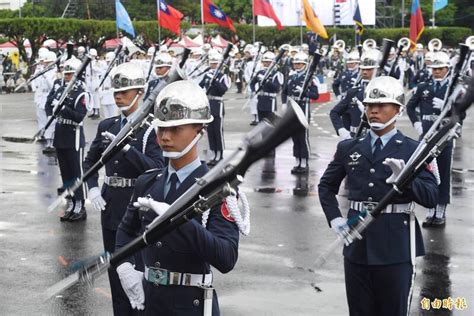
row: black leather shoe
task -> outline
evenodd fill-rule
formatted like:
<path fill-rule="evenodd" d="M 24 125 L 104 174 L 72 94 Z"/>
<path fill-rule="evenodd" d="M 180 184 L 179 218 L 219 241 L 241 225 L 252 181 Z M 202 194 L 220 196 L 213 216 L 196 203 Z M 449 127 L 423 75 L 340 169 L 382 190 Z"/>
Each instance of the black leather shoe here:
<path fill-rule="evenodd" d="M 431 227 L 434 219 L 435 218 L 434 214 L 433 216 L 427 216 L 423 222 L 422 225 L 422 227 Z"/>
<path fill-rule="evenodd" d="M 36 142 L 41 143 L 46 143 L 47 140 L 46 139 L 44 136 L 42 136 L 36 140 L 38 141 Z"/>
<path fill-rule="evenodd" d="M 49 147 L 44 148 L 42 152 L 44 153 L 42 154 L 54 154 L 56 151 L 54 147 L 49 146 Z"/>
<path fill-rule="evenodd" d="M 60 216 L 60 221 L 63 222 L 67 222 L 72 215 L 74 213 L 71 211 L 69 212 L 65 212 L 63 216 Z"/>
<path fill-rule="evenodd" d="M 434 227 L 444 227 L 446 223 L 446 219 L 445 217 L 441 218 L 439 218 L 435 216 L 432 221 L 431 226 Z"/>
<path fill-rule="evenodd" d="M 250 126 L 256 126 L 258 123 L 258 121 L 252 121 L 250 124 Z"/>
<path fill-rule="evenodd" d="M 84 207 L 83 206 L 79 212 L 72 212 L 72 215 L 69 217 L 68 217 L 67 221 L 71 222 L 75 222 L 79 221 L 86 220 L 87 216 L 87 213 Z"/>
<path fill-rule="evenodd" d="M 301 167 L 297 168 L 296 172 L 294 173 L 299 174 L 305 174 L 309 172 L 309 170 L 308 166 L 304 167 Z"/>
<path fill-rule="evenodd" d="M 291 170 L 291 174 L 296 174 L 299 167 L 300 168 L 302 167 L 298 166 L 294 166 Z"/>
<path fill-rule="evenodd" d="M 62 187 L 58 187 L 60 188 L 57 188 L 57 195 L 59 196 L 66 190 Z"/>
<path fill-rule="evenodd" d="M 64 212 L 63 216 L 60 216 L 60 221 L 63 222 L 68 221 L 69 217 L 73 214 L 74 205 L 74 201 L 69 197 L 67 198 L 66 199 L 67 203 L 66 204 L 66 208 Z"/>
<path fill-rule="evenodd" d="M 211 167 L 216 165 L 217 164 L 217 160 L 214 159 L 212 160 L 208 162 L 207 161 L 207 165 Z"/>

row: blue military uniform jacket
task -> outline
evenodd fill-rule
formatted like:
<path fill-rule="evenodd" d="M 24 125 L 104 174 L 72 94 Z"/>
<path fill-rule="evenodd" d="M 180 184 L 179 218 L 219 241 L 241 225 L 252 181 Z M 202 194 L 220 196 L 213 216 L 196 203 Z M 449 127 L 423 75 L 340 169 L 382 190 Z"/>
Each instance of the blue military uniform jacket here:
<path fill-rule="evenodd" d="M 164 166 L 164 160 L 161 149 L 156 142 L 156 134 L 153 129 L 141 128 L 130 143 L 131 147 L 126 153 L 120 152 L 105 164 L 105 175 L 130 179 L 135 179 L 149 169 L 158 168 L 161 170 Z M 112 230 L 116 230 L 124 214 L 133 192 L 133 187 L 111 187 L 104 183 L 102 187 L 102 196 L 106 202 L 106 209 L 101 213 L 102 221 L 102 225 L 106 228 Z M 84 171 L 86 171 L 100 159 L 102 154 L 110 143 L 101 133 L 107 131 L 117 136 L 121 128 L 120 116 L 116 116 L 100 121 L 96 136 L 91 145 L 83 164 Z M 89 188 L 98 187 L 98 172 L 86 181 Z"/>
<path fill-rule="evenodd" d="M 211 265 L 221 272 L 226 273 L 232 270 L 237 261 L 238 253 L 239 233 L 237 225 L 224 217 L 220 206 L 211 209 L 207 222 L 206 228 L 203 227 L 199 216 L 182 225 L 142 251 L 145 265 L 167 269 L 174 272 L 201 274 L 209 274 Z M 143 232 L 147 225 L 151 223 L 157 216 L 155 211 L 139 212 L 133 205 L 137 198 L 149 195 L 156 201 L 164 201 L 164 187 L 167 177 L 168 167 L 163 172 L 157 171 L 151 171 L 139 177 L 130 203 L 118 229 L 117 238 L 117 249 L 121 248 L 128 242 Z M 175 286 L 155 286 L 144 280 L 145 296 L 153 299 L 145 302 L 145 314 L 150 315 L 203 315 L 203 289 L 195 287 Z M 171 198 L 172 202 L 180 196 L 208 171 L 207 165 L 203 164 L 196 169 L 181 183 L 176 192 L 176 196 Z M 217 296 L 214 291 L 213 308 L 213 315 L 219 315 Z M 194 304 L 197 299 L 201 304 Z M 133 263 L 133 257 L 128 259 Z"/>
<path fill-rule="evenodd" d="M 278 71 L 269 78 L 260 91 L 258 96 L 257 111 L 272 112 L 276 111 L 276 95 L 280 90 L 283 83 L 283 75 Z M 251 92 L 255 92 L 260 84 L 266 72 L 266 68 L 258 71 L 250 83 Z"/>
<path fill-rule="evenodd" d="M 343 72 L 333 81 L 332 88 L 336 96 L 338 96 L 341 94 L 345 94 L 349 89 L 353 87 L 354 83 L 354 82 L 357 78 L 358 74 L 358 70 L 347 70 Z"/>
<path fill-rule="evenodd" d="M 431 78 L 431 72 L 425 67 L 421 69 L 413 76 L 411 81 L 410 82 L 410 88 L 414 88 L 418 86 L 421 82 L 422 83 L 429 81 Z"/>
<path fill-rule="evenodd" d="M 222 97 L 227 91 L 230 85 L 230 80 L 228 76 L 219 72 L 208 93 L 211 113 L 215 117 L 224 117 L 224 109 L 222 100 L 214 99 L 212 97 Z M 203 89 L 207 90 L 216 70 L 209 70 L 203 77 L 199 84 Z"/>
<path fill-rule="evenodd" d="M 151 92 L 157 85 L 161 83 L 164 84 L 166 80 L 167 76 L 166 76 L 162 78 L 157 78 L 153 80 L 151 80 L 148 84 L 148 86 L 144 95 L 143 101 L 144 100 L 146 100 Z"/>
<path fill-rule="evenodd" d="M 345 96 L 330 112 L 330 118 L 333 125 L 337 132 L 340 128 L 345 128 L 351 132 L 351 135 L 354 135 L 361 121 L 361 117 L 363 113 L 359 109 L 359 107 L 356 100 L 362 101 L 364 97 L 364 87 L 365 86 L 361 85 L 353 88 L 350 88 Z"/>
<path fill-rule="evenodd" d="M 288 81 L 284 85 L 282 90 L 282 94 L 286 96 L 292 97 L 293 101 L 294 99 L 302 109 L 306 116 L 309 122 L 310 114 L 309 106 L 310 104 L 310 99 L 317 99 L 319 96 L 317 84 L 317 79 L 313 78 L 307 89 L 302 96 L 302 99 L 299 99 L 300 92 L 297 87 L 302 87 L 305 79 L 306 71 L 302 71 L 298 72 L 295 71 L 290 74 Z"/>
<path fill-rule="evenodd" d="M 85 89 L 83 81 L 78 80 L 67 98 L 65 99 L 63 108 L 59 113 L 57 122 L 55 126 L 55 133 L 53 143 L 53 147 L 64 149 L 73 148 L 77 149 L 85 147 L 85 139 L 83 127 L 81 123 L 87 113 L 87 107 L 86 103 L 89 99 L 89 96 Z M 51 116 L 54 108 L 54 100 L 59 100 L 66 86 L 64 83 L 54 92 L 54 97 L 48 96 L 47 101 L 45 105 L 45 109 L 47 116 Z M 68 124 L 60 123 L 61 119 L 67 120 Z M 55 88 L 59 83 L 57 79 L 54 83 Z"/>
<path fill-rule="evenodd" d="M 341 215 L 336 196 L 342 181 L 346 176 L 349 192 L 348 199 L 354 201 L 364 201 L 379 202 L 391 188 L 392 184 L 387 184 L 386 180 L 392 173 L 390 168 L 382 163 L 387 158 L 403 159 L 406 163 L 419 144 L 398 131 L 383 148 L 381 154 L 377 160 L 373 158 L 370 133 L 364 137 L 341 141 L 338 145 L 333 161 L 330 162 L 319 183 L 319 193 L 320 201 L 328 222 Z M 380 214 L 363 234 L 363 239 L 355 241 L 350 245 L 345 247 L 343 252 L 346 259 L 354 263 L 370 265 L 385 265 L 410 261 L 409 215 L 404 213 Z M 437 183 L 433 174 L 427 169 L 423 169 L 403 194 L 399 195 L 393 200 L 392 204 L 403 204 L 413 201 L 425 207 L 435 207 L 438 193 Z M 418 223 L 416 223 L 416 242 L 417 256 L 424 255 L 423 241 Z M 358 214 L 355 210 L 350 209 L 347 217 L 349 218 Z"/>

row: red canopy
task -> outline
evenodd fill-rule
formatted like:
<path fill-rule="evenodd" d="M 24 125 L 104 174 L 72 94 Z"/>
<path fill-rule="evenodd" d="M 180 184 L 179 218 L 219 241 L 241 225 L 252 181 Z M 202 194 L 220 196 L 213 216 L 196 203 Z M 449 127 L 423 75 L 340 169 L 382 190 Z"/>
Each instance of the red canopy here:
<path fill-rule="evenodd" d="M 229 42 L 219 35 L 218 35 L 210 41 L 213 47 L 217 47 L 224 48 L 229 44 Z"/>
<path fill-rule="evenodd" d="M 185 35 L 183 35 L 181 39 L 176 45 L 177 46 L 185 47 L 187 48 L 198 47 L 202 46 L 200 44 L 195 42 L 187 36 Z"/>
<path fill-rule="evenodd" d="M 7 43 L 0 44 L 0 48 L 16 48 L 17 46 L 15 41 L 11 41 L 9 42 L 5 42 Z M 28 42 L 25 41 L 24 43 L 24 47 L 26 48 L 30 48 L 31 47 L 28 40 Z"/>
<path fill-rule="evenodd" d="M 107 49 L 111 48 L 111 49 L 115 48 L 120 44 L 122 44 L 121 39 L 117 38 L 112 38 L 114 39 L 106 40 L 105 43 L 102 45 Z"/>

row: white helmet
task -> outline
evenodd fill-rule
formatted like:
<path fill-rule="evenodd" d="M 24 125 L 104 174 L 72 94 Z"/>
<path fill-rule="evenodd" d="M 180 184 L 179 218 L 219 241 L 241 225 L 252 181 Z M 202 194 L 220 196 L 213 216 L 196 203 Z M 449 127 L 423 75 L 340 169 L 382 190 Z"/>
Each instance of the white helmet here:
<path fill-rule="evenodd" d="M 63 69 L 63 74 L 70 73 L 75 73 L 77 69 L 79 69 L 82 63 L 80 60 L 74 57 L 71 58 L 64 62 Z"/>
<path fill-rule="evenodd" d="M 423 48 L 423 44 L 419 43 L 417 43 L 416 46 L 416 50 L 423 50 L 424 46 Z"/>
<path fill-rule="evenodd" d="M 97 57 L 98 55 L 98 53 L 96 49 L 92 48 L 89 50 L 89 55 L 92 57 Z"/>
<path fill-rule="evenodd" d="M 403 87 L 400 82 L 396 79 L 392 77 L 388 76 L 380 76 L 371 80 L 367 86 L 364 93 L 364 98 L 363 103 L 391 103 L 396 104 L 400 106 L 404 106 L 405 96 Z"/>
<path fill-rule="evenodd" d="M 264 53 L 262 57 L 262 62 L 269 61 L 270 61 L 270 62 L 274 60 L 276 56 L 275 55 L 273 52 L 269 51 L 268 51 Z"/>
<path fill-rule="evenodd" d="M 209 64 L 219 64 L 222 60 L 223 58 L 222 54 L 215 52 L 211 54 L 209 54 Z"/>
<path fill-rule="evenodd" d="M 191 49 L 191 54 L 194 55 L 202 55 L 203 53 L 202 49 L 199 47 L 195 47 Z"/>
<path fill-rule="evenodd" d="M 371 80 L 371 81 L 367 86 L 364 93 L 364 98 L 363 102 L 365 105 L 370 104 L 374 104 L 391 103 L 400 106 L 400 111 L 385 123 L 375 122 L 368 122 L 372 130 L 382 130 L 396 121 L 397 118 L 402 115 L 404 107 L 405 96 L 403 87 L 399 80 L 389 76 L 380 76 Z"/>
<path fill-rule="evenodd" d="M 155 68 L 160 67 L 171 67 L 172 65 L 172 58 L 170 54 L 168 53 L 163 52 L 158 54 L 155 59 Z"/>
<path fill-rule="evenodd" d="M 253 49 L 254 51 L 254 46 L 251 44 L 247 44 L 244 48 L 243 52 L 246 53 L 246 52 L 250 54 L 252 54 Z"/>
<path fill-rule="evenodd" d="M 56 62 L 57 58 L 56 54 L 54 52 L 50 51 L 45 54 L 45 56 L 44 61 L 47 62 Z"/>
<path fill-rule="evenodd" d="M 152 46 L 148 48 L 147 52 L 147 56 L 151 56 L 149 57 L 153 56 L 153 55 L 155 51 L 156 50 L 154 46 Z"/>
<path fill-rule="evenodd" d="M 280 46 L 279 50 L 283 50 L 282 49 L 286 51 L 290 51 L 291 46 L 288 44 L 284 44 Z"/>
<path fill-rule="evenodd" d="M 203 43 L 202 49 L 205 51 L 207 51 L 211 49 L 212 48 L 211 45 L 212 44 L 206 43 L 204 45 Z"/>
<path fill-rule="evenodd" d="M 435 52 L 433 55 L 432 64 L 429 66 L 432 68 L 439 68 L 450 67 L 450 59 L 447 53 L 443 52 Z"/>
<path fill-rule="evenodd" d="M 165 45 L 161 45 L 159 48 L 159 52 L 162 53 L 168 53 L 169 50 L 167 46 Z"/>
<path fill-rule="evenodd" d="M 379 61 L 381 57 L 381 53 L 379 50 L 375 49 L 371 49 L 363 53 L 360 64 L 360 69 L 371 69 L 378 68 Z"/>
<path fill-rule="evenodd" d="M 306 65 L 308 62 L 308 56 L 307 54 L 303 52 L 300 52 L 296 54 L 295 55 L 293 58 L 293 63 L 302 63 Z"/>
<path fill-rule="evenodd" d="M 349 52 L 347 59 L 346 58 L 346 63 L 360 63 L 360 60 L 359 53 L 355 51 L 354 51 L 350 53 Z"/>
<path fill-rule="evenodd" d="M 155 115 L 154 125 L 161 127 L 169 127 L 190 124 L 206 124 L 212 122 L 213 118 L 210 112 L 210 108 L 208 99 L 204 90 L 195 83 L 188 80 L 176 81 L 166 86 L 159 94 L 155 102 L 154 117 Z"/>
<path fill-rule="evenodd" d="M 308 51 L 309 49 L 309 45 L 305 43 L 304 42 L 301 46 L 301 49 L 304 51 Z"/>
<path fill-rule="evenodd" d="M 428 61 L 432 62 L 434 57 L 434 53 L 432 52 L 427 52 L 425 55 L 424 59 L 426 60 L 424 61 Z"/>
<path fill-rule="evenodd" d="M 49 52 L 50 51 L 46 48 L 44 47 L 40 47 L 42 48 L 39 48 L 38 53 L 38 59 L 40 62 L 45 60 L 47 55 Z"/>
<path fill-rule="evenodd" d="M 125 91 L 132 89 L 140 89 L 144 88 L 145 84 L 145 77 L 143 72 L 141 68 L 135 64 L 130 62 L 126 62 L 121 64 L 117 66 L 112 77 L 111 76 L 113 92 Z"/>
<path fill-rule="evenodd" d="M 80 53 L 84 54 L 86 50 L 85 47 L 81 46 L 79 46 L 77 50 L 78 53 Z"/>
<path fill-rule="evenodd" d="M 289 53 L 298 53 L 299 51 L 299 50 L 296 46 L 292 46 L 289 51 L 291 52 Z"/>
<path fill-rule="evenodd" d="M 107 52 L 105 55 L 105 61 L 108 62 L 112 62 L 112 61 L 115 57 L 115 53 L 113 52 Z"/>

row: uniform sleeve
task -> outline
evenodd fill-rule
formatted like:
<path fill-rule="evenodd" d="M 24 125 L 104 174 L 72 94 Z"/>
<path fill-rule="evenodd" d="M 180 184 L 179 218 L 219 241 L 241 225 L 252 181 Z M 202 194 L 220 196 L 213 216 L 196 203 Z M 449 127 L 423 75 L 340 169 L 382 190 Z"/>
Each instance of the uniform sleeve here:
<path fill-rule="evenodd" d="M 161 148 L 159 146 L 156 141 L 156 134 L 154 130 L 148 135 L 146 146 L 145 154 L 138 150 L 133 146 L 125 153 L 124 157 L 132 164 L 142 173 L 150 169 L 158 168 L 162 170 L 165 164 Z"/>
<path fill-rule="evenodd" d="M 340 185 L 346 174 L 342 159 L 341 145 L 344 141 L 338 144 L 334 159 L 329 164 L 320 180 L 318 187 L 318 192 L 321 206 L 326 216 L 328 223 L 334 218 L 342 216 L 336 196 L 338 193 Z"/>
<path fill-rule="evenodd" d="M 54 85 L 53 87 L 48 94 L 45 105 L 45 111 L 47 116 L 52 116 L 53 112 L 53 108 L 52 103 L 55 97 L 55 92 Z"/>
<path fill-rule="evenodd" d="M 81 123 L 83 120 L 87 113 L 86 102 L 86 98 L 85 93 L 81 93 L 78 98 L 75 105 L 74 109 L 66 106 L 64 106 L 60 113 L 63 118 L 72 120 L 77 123 Z"/>
<path fill-rule="evenodd" d="M 103 152 L 102 137 L 101 133 L 105 130 L 104 126 L 104 122 L 100 122 L 98 127 L 96 135 L 83 162 L 83 168 L 84 172 L 87 172 L 100 158 Z M 96 171 L 87 181 L 88 188 L 98 187 L 98 181 L 99 175 Z"/>
<path fill-rule="evenodd" d="M 317 84 L 316 79 L 313 79 L 310 84 L 306 91 L 305 90 L 304 96 L 309 98 L 312 99 L 318 99 L 319 97 L 319 93 Z"/>
<path fill-rule="evenodd" d="M 268 80 L 265 84 L 263 88 L 265 92 L 274 93 L 280 92 L 278 91 L 280 90 L 282 83 L 283 85 L 283 74 L 280 72 L 276 72 L 273 76 L 271 80 Z"/>
<path fill-rule="evenodd" d="M 191 249 L 195 249 L 196 253 L 207 262 L 217 269 L 222 273 L 226 273 L 232 270 L 237 261 L 238 255 L 239 232 L 236 224 L 224 218 L 219 207 L 214 207 L 210 213 L 207 224 L 207 228 L 205 228 L 197 221 L 193 220 L 177 228 L 184 236 L 189 243 Z"/>
<path fill-rule="evenodd" d="M 336 96 L 339 96 L 340 94 L 341 77 L 342 76 L 338 76 L 333 82 L 332 87 L 333 91 Z"/>
<path fill-rule="evenodd" d="M 347 110 L 353 96 L 353 95 L 352 91 L 351 93 L 347 93 L 345 97 L 331 110 L 329 115 L 333 126 L 337 132 L 340 128 L 344 128 L 343 122 L 341 118 L 341 117 Z"/>
<path fill-rule="evenodd" d="M 410 99 L 407 104 L 407 114 L 412 124 L 419 121 L 420 120 L 416 112 L 416 110 L 419 106 L 419 102 L 421 101 L 421 97 L 420 96 L 422 88 L 423 87 L 419 86 L 416 91 Z"/>
<path fill-rule="evenodd" d="M 433 208 L 436 206 L 438 198 L 438 187 L 436 179 L 434 175 L 431 171 L 426 168 L 424 168 L 414 179 L 411 184 L 409 189 L 414 197 L 414 201 L 419 204 L 427 208 Z"/>

